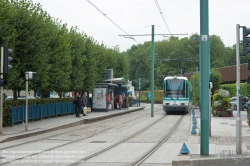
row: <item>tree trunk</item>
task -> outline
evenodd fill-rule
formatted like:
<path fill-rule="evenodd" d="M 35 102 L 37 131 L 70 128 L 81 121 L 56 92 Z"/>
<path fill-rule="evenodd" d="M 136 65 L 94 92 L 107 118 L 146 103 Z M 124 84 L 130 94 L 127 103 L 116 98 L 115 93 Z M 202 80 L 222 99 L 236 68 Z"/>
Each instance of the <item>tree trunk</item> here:
<path fill-rule="evenodd" d="M 17 100 L 17 91 L 13 91 L 13 99 L 16 100 Z"/>

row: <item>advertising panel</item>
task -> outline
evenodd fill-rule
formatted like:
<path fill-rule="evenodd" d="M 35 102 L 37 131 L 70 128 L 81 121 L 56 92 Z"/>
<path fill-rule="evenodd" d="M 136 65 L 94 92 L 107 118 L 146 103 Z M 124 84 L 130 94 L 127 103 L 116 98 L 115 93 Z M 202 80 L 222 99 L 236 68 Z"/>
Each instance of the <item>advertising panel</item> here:
<path fill-rule="evenodd" d="M 93 109 L 107 109 L 107 88 L 101 87 L 96 87 L 93 92 L 92 101 L 93 99 Z"/>

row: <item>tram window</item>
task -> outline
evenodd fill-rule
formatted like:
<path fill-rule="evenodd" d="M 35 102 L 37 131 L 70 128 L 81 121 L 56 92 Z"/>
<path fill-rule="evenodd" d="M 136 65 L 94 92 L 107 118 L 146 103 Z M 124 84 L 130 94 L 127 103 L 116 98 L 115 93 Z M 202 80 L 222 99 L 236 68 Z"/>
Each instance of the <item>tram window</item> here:
<path fill-rule="evenodd" d="M 166 82 L 165 92 L 165 96 L 167 97 L 176 98 L 181 98 L 185 96 L 185 81 L 181 80 L 170 80 Z"/>

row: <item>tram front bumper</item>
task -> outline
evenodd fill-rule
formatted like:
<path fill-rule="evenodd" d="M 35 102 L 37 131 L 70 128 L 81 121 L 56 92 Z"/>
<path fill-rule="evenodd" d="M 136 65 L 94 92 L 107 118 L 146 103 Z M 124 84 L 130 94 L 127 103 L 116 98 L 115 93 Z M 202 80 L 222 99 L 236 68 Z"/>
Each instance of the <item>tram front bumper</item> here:
<path fill-rule="evenodd" d="M 188 106 L 186 105 L 164 105 L 163 108 L 164 111 L 188 111 Z"/>

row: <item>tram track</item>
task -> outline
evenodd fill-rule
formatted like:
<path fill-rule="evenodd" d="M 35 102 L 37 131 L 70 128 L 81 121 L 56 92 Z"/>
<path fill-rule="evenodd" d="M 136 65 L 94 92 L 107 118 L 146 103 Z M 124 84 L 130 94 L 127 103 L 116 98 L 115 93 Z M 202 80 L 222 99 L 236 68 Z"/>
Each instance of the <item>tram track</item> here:
<path fill-rule="evenodd" d="M 70 130 L 70 129 L 74 128 L 73 127 L 69 129 L 64 129 L 60 130 L 60 133 L 57 132 L 59 131 L 52 131 L 57 133 L 56 134 L 41 138 L 32 140 L 30 141 L 31 140 L 18 144 L 14 145 L 1 148 L 0 147 L 0 151 L 11 148 L 27 144 L 34 142 L 40 141 L 45 139 L 49 139 L 56 136 L 64 135 L 68 133 L 71 133 L 75 131 L 80 130 L 85 128 L 85 126 L 80 127 L 78 126 L 77 125 L 76 129 Z M 137 118 L 133 119 L 127 122 L 120 125 L 123 125 L 127 123 L 131 123 L 132 121 L 137 120 L 135 119 Z M 111 127 L 110 128 L 106 128 L 108 129 L 102 131 L 100 132 L 104 132 L 113 128 Z M 143 116 L 139 118 L 143 118 L 144 116 L 148 116 L 147 115 L 143 115 Z M 71 131 L 64 132 L 65 130 L 69 130 Z M 28 138 L 29 140 L 31 137 Z M 24 139 L 28 139 L 26 138 L 24 138 Z M 36 137 L 38 136 L 33 136 Z M 46 134 L 47 136 L 47 133 Z"/>
<path fill-rule="evenodd" d="M 21 160 L 31 156 L 38 155 L 44 152 L 49 151 L 65 146 L 78 142 L 82 141 L 89 138 L 93 137 L 97 135 L 105 132 L 109 130 L 111 130 L 120 126 L 125 126 L 123 125 L 128 124 L 134 121 L 138 121 L 138 119 L 142 119 L 143 122 L 143 119 L 149 114 L 146 114 L 145 113 L 145 110 L 141 110 L 139 115 L 138 115 L 132 119 L 123 123 L 118 126 L 115 126 L 109 127 L 103 130 L 99 131 L 98 132 L 97 134 L 95 133 L 83 138 L 82 137 L 78 139 L 73 139 L 75 140 L 65 143 L 61 144 L 63 145 L 55 146 L 55 147 L 40 151 L 36 153 L 32 153 L 32 154 L 17 158 L 14 159 L 6 162 L 0 163 L 0 165 L 7 165 L 12 163 L 18 160 Z M 21 146 L 32 143 L 37 142 L 44 140 L 49 140 L 49 139 L 54 137 L 57 136 L 65 135 L 67 133 L 69 134 L 74 132 L 78 130 L 84 129 L 85 127 L 84 125 L 83 127 L 79 127 L 76 129 L 67 132 L 63 132 L 62 130 L 62 133 L 56 134 L 50 136 L 37 139 L 14 145 L 2 148 L 0 148 L 1 151 L 8 149 L 14 148 L 20 146 Z M 145 114 L 144 116 L 140 114 Z M 138 112 L 133 112 L 136 113 L 138 114 Z M 130 116 L 131 118 L 131 114 L 130 112 Z M 128 115 L 129 117 L 129 114 Z"/>
<path fill-rule="evenodd" d="M 95 157 L 96 157 L 101 154 L 123 143 L 124 143 L 134 137 L 145 131 L 154 125 L 159 122 L 167 116 L 165 114 L 164 116 L 151 123 L 135 133 L 134 133 L 120 141 L 105 148 L 95 153 L 81 159 L 75 162 L 68 165 L 68 166 L 72 166 L 81 165 L 81 162 L 83 162 Z M 141 157 L 133 163 L 130 164 L 134 166 L 139 165 L 155 152 L 161 145 L 169 139 L 169 138 L 174 132 L 177 128 L 181 122 L 183 118 L 186 115 L 182 115 L 177 122 L 171 129 L 165 137 L 155 146 L 147 152 Z"/>
<path fill-rule="evenodd" d="M 158 149 L 164 144 L 162 143 L 165 143 L 175 131 L 178 127 L 182 120 L 184 116 L 185 115 L 183 115 L 172 128 L 170 132 L 155 146 L 150 150 L 147 152 L 141 157 L 136 161 L 130 165 L 134 166 L 138 166 L 140 165 L 148 158 Z"/>
<path fill-rule="evenodd" d="M 68 165 L 69 166 L 74 166 L 79 164 L 79 162 L 88 160 L 101 154 L 121 144 L 125 142 L 134 137 L 143 132 L 149 128 L 153 125 L 155 124 L 164 118 L 166 117 L 164 116 L 162 117 L 159 119 L 158 119 L 152 123 L 151 123 L 142 129 L 131 135 L 116 143 L 110 146 L 106 147 L 106 148 L 99 151 L 93 154 L 79 160 L 75 162 Z"/>

